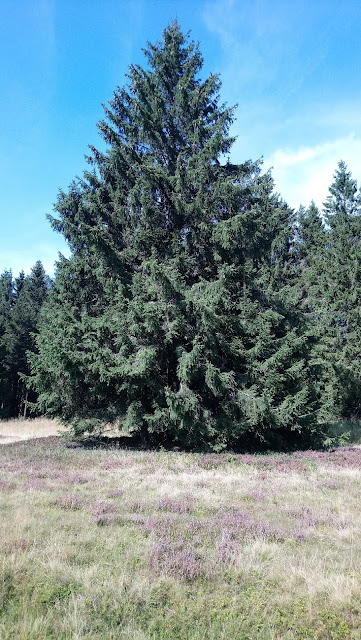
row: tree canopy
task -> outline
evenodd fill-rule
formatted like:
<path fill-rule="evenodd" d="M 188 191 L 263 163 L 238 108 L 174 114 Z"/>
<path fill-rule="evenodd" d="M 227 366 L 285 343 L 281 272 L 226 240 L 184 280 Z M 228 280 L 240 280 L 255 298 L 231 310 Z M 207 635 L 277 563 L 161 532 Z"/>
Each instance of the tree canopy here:
<path fill-rule="evenodd" d="M 229 134 L 235 111 L 221 102 L 219 76 L 202 74 L 203 61 L 199 48 L 175 21 L 164 30 L 162 40 L 145 48 L 145 66 L 131 65 L 125 86 L 117 88 L 98 127 L 107 151 L 90 148 L 89 169 L 65 191 L 60 191 L 50 224 L 68 240 L 72 257 L 59 259 L 55 282 L 44 304 L 39 301 L 38 333 L 26 347 L 31 370 L 21 377 L 37 399 L 33 410 L 62 418 L 76 436 L 96 432 L 108 421 L 153 443 L 210 448 L 281 448 L 319 444 L 326 438 L 329 423 L 335 416 L 359 413 L 359 334 L 360 199 L 356 184 L 344 163 L 340 163 L 325 206 L 326 224 L 314 203 L 295 214 L 275 191 L 273 180 L 258 161 L 231 162 L 230 155 L 234 138 Z M 8 349 L 3 328 L 12 303 L 12 323 L 19 322 L 16 311 L 30 287 L 20 274 L 13 291 L 13 302 L 7 303 L 9 274 L 1 279 L 0 349 Z"/>
<path fill-rule="evenodd" d="M 39 392 L 39 409 L 63 417 L 77 433 L 94 429 L 105 419 L 118 421 L 119 427 L 161 442 L 167 440 L 192 446 L 207 445 L 217 449 L 243 442 L 269 445 L 288 440 L 306 441 L 317 428 L 317 415 L 320 408 L 316 376 L 310 357 L 312 342 L 305 319 L 292 298 L 294 212 L 274 193 L 271 175 L 261 175 L 259 162 L 231 163 L 228 157 L 233 141 L 229 133 L 234 110 L 220 103 L 220 80 L 216 75 L 201 78 L 203 60 L 198 48 L 175 22 L 165 29 L 162 41 L 145 49 L 147 67 L 131 66 L 126 87 L 118 88 L 105 111 L 106 118 L 98 127 L 108 147 L 104 154 L 92 147 L 87 173 L 59 195 L 51 225 L 65 236 L 73 250 L 70 260 L 60 260 L 55 286 L 46 305 L 37 342 L 38 353 L 32 356 L 33 385 Z"/>

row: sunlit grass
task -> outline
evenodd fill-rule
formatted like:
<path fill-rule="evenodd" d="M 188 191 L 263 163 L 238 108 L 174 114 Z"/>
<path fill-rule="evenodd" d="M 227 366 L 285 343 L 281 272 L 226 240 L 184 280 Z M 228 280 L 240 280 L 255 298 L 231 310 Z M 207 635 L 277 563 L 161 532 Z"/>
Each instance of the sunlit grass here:
<path fill-rule="evenodd" d="M 361 515 L 359 507 L 361 487 L 361 448 L 347 448 L 327 453 L 306 452 L 289 455 L 206 455 L 169 452 L 70 449 L 57 437 L 0 447 L 0 544 L 2 557 L 0 587 L 0 638 L 5 640 L 74 639 L 209 639 L 340 639 L 361 638 Z"/>

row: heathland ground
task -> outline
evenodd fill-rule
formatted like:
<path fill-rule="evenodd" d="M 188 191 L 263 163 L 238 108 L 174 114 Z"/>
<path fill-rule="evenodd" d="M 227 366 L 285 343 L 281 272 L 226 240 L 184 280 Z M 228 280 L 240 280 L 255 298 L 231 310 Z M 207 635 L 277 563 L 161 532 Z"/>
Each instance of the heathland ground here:
<path fill-rule="evenodd" d="M 0 541 L 1 563 L 0 594 L 0 640 L 96 640 L 236 639 L 328 639 L 341 640 L 361 638 L 361 449 L 357 445 L 326 452 L 307 451 L 290 454 L 250 455 L 185 453 L 178 451 L 142 451 L 129 449 L 70 447 L 65 439 L 54 435 L 0 446 Z M 43 423 L 43 427 L 57 432 L 60 426 Z M 39 421 L 37 435 L 46 435 Z"/>

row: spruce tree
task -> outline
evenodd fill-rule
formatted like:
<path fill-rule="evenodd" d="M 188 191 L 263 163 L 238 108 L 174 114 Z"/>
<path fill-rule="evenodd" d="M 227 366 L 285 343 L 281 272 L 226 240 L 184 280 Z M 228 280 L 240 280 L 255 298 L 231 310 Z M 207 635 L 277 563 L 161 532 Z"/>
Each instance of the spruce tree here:
<path fill-rule="evenodd" d="M 297 227 L 295 248 L 296 268 L 296 276 L 294 284 L 297 294 L 299 307 L 307 318 L 312 349 L 312 362 L 318 373 L 317 377 L 319 393 L 322 399 L 322 405 L 321 414 L 324 420 L 332 420 L 334 416 L 338 383 L 337 382 L 337 374 L 329 357 L 330 346 L 328 332 L 325 327 L 329 322 L 329 312 L 325 297 L 325 287 L 327 287 L 327 273 L 326 266 L 328 258 L 328 245 L 329 235 L 319 211 L 314 202 L 307 209 L 301 207 L 297 215 Z"/>
<path fill-rule="evenodd" d="M 324 267 L 325 274 L 324 283 L 324 306 L 326 313 L 323 329 L 323 341 L 327 340 L 328 349 L 324 359 L 332 361 L 338 381 L 336 386 L 337 398 L 336 406 L 339 413 L 346 416 L 361 415 L 361 362 L 359 345 L 361 344 L 361 317 L 360 313 L 361 295 L 361 197 L 356 183 L 344 162 L 340 161 L 334 176 L 334 180 L 329 189 L 330 194 L 324 204 L 324 213 L 329 227 L 327 257 Z"/>
<path fill-rule="evenodd" d="M 65 236 L 72 250 L 71 259 L 59 261 L 55 286 L 41 314 L 41 327 L 37 342 L 38 353 L 31 357 L 33 375 L 31 384 L 39 393 L 39 409 L 60 416 L 78 434 L 95 429 L 107 420 L 116 420 L 121 428 L 158 441 L 170 440 L 188 446 L 208 445 L 216 449 L 247 442 L 270 446 L 280 442 L 309 440 L 318 428 L 318 401 L 314 371 L 309 361 L 310 347 L 303 314 L 298 312 L 291 295 L 293 213 L 274 192 L 270 175 L 261 176 L 259 163 L 234 164 L 224 160 L 234 140 L 228 135 L 234 112 L 220 103 L 218 76 L 201 79 L 202 58 L 197 46 L 173 22 L 164 32 L 162 41 L 145 49 L 148 67 L 131 66 L 127 86 L 117 90 L 98 129 L 109 147 L 105 154 L 91 148 L 90 171 L 59 196 L 52 225 Z"/>
<path fill-rule="evenodd" d="M 13 295 L 15 303 L 18 299 L 21 291 L 22 290 L 25 283 L 25 274 L 23 270 L 22 270 L 17 278 L 15 278 L 14 293 Z"/>

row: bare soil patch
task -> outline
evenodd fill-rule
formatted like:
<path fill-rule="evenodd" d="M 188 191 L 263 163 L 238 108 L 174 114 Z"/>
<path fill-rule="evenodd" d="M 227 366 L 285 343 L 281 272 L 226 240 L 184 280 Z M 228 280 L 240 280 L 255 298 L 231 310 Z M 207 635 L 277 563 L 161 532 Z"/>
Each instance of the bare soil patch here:
<path fill-rule="evenodd" d="M 57 421 L 44 418 L 36 418 L 34 419 L 16 419 L 5 421 L 0 421 L 0 444 L 9 444 L 15 442 L 37 438 L 59 435 L 61 429 L 61 425 Z"/>

